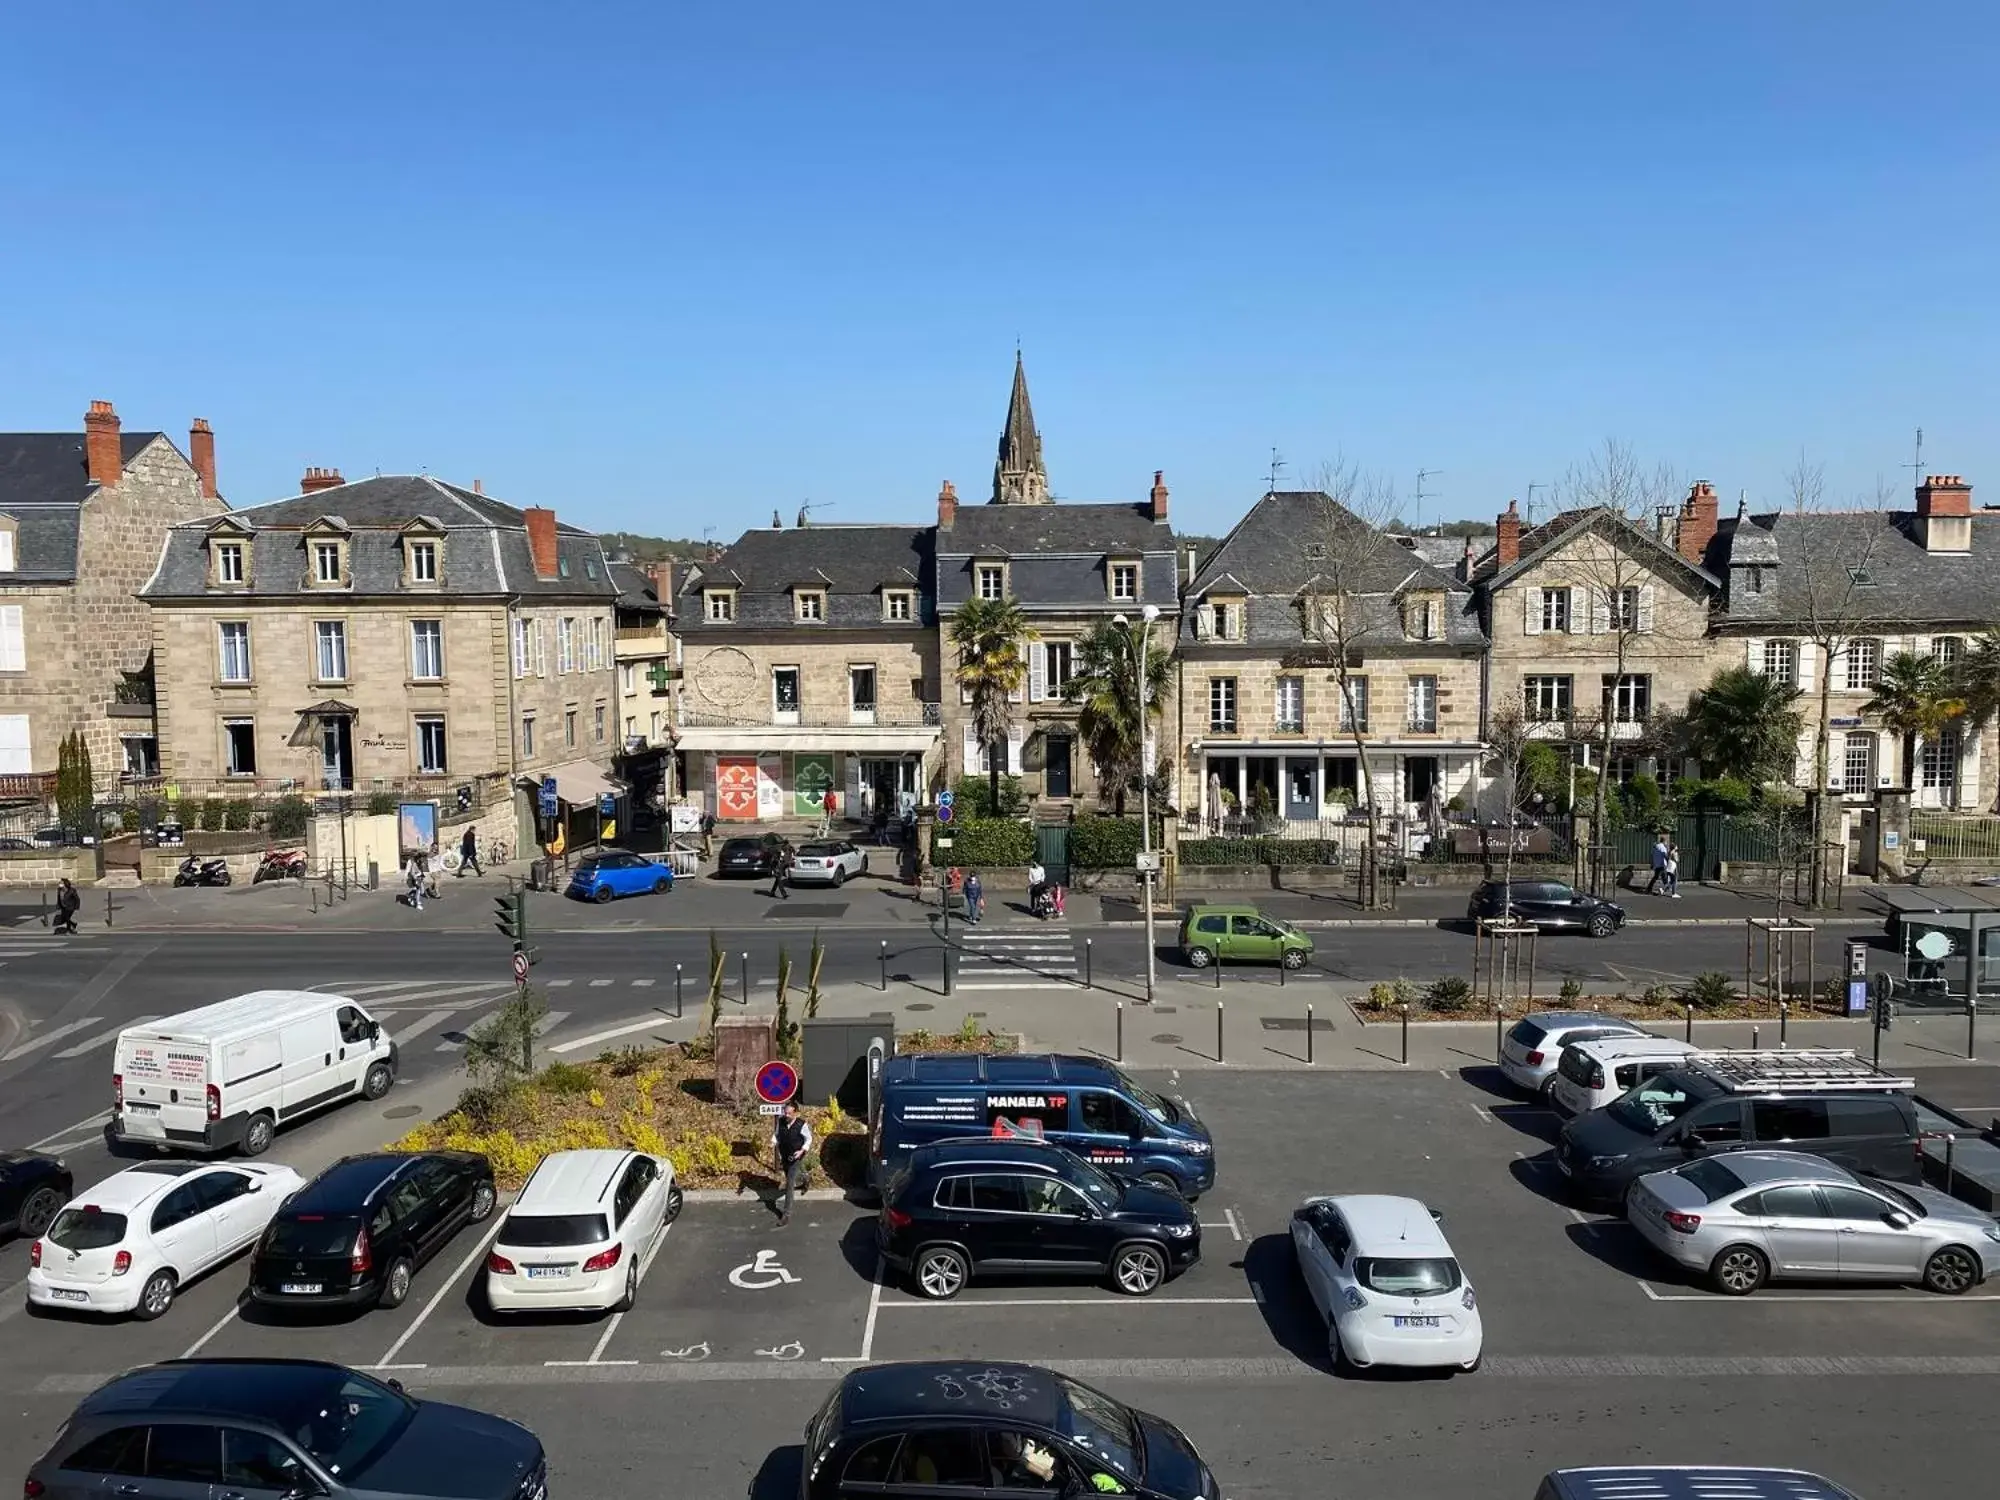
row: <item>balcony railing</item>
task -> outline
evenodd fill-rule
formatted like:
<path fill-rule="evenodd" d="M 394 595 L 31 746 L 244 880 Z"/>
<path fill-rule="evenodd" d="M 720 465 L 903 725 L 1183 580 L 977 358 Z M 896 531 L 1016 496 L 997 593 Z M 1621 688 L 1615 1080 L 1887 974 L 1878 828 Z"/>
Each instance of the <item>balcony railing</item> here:
<path fill-rule="evenodd" d="M 685 708 L 679 718 L 683 728 L 759 728 L 772 727 L 847 728 L 859 724 L 897 728 L 936 728 L 942 726 L 942 704 L 932 702 L 916 704 L 875 705 L 871 711 L 845 706 L 823 708 L 808 706 L 780 711 L 774 709 L 727 711 Z"/>
<path fill-rule="evenodd" d="M 1406 718 L 1405 732 L 1411 733 L 1434 734 L 1438 729 L 1438 721 L 1435 716 L 1413 716 Z"/>

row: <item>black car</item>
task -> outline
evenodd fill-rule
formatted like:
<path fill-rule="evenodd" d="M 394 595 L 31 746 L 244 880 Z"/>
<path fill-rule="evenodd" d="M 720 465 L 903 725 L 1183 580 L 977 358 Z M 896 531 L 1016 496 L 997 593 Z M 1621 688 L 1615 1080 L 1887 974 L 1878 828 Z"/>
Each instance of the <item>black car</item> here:
<path fill-rule="evenodd" d="M 0 1230 L 11 1230 L 24 1239 L 34 1239 L 45 1233 L 64 1204 L 73 1196 L 72 1176 L 62 1159 L 31 1152 L 0 1152 Z"/>
<path fill-rule="evenodd" d="M 1508 883 L 1488 881 L 1475 888 L 1468 907 L 1468 918 L 1474 922 L 1506 918 L 1545 930 L 1581 930 L 1596 938 L 1609 938 L 1623 926 L 1627 916 L 1622 906 L 1577 890 L 1564 882 L 1541 879 L 1516 879 Z"/>
<path fill-rule="evenodd" d="M 981 1361 L 884 1364 L 846 1375 L 806 1427 L 800 1500 L 828 1500 L 862 1494 L 1023 1494 L 1082 1496 L 1109 1491 L 1144 1500 L 1219 1500 L 1215 1478 L 1184 1434 L 1169 1421 L 1134 1409 L 1068 1376 L 1031 1365 Z"/>
<path fill-rule="evenodd" d="M 1194 1208 L 1177 1193 L 1114 1178 L 1060 1146 L 1031 1139 L 979 1137 L 918 1146 L 884 1184 L 876 1243 L 882 1261 L 908 1273 L 917 1292 L 937 1300 L 953 1298 L 973 1276 L 1043 1274 L 1105 1276 L 1115 1291 L 1146 1296 L 1200 1258 L 1200 1224 Z"/>
<path fill-rule="evenodd" d="M 769 877 L 772 873 L 779 852 L 790 848 L 789 841 L 776 834 L 766 834 L 759 837 L 737 837 L 726 840 L 720 848 L 714 874 L 723 877 L 736 876 Z"/>
<path fill-rule="evenodd" d="M 470 1152 L 442 1151 L 420 1154 L 379 1153 L 347 1157 L 333 1164 L 284 1203 L 256 1246 L 250 1270 L 250 1296 L 259 1303 L 283 1307 L 395 1307 L 406 1299 L 415 1273 L 465 1225 L 484 1221 L 494 1211 L 496 1196 L 492 1167 L 485 1157 Z"/>
<path fill-rule="evenodd" d="M 127 1371 L 84 1398 L 45 1456 L 29 1470 L 23 1493 L 31 1499 L 72 1500 L 86 1496 L 308 1496 L 323 1500 L 546 1500 L 546 1458 L 536 1435 L 516 1423 L 476 1410 L 410 1397 L 397 1381 L 384 1382 L 334 1364 L 294 1360 L 198 1359 L 172 1361 Z"/>

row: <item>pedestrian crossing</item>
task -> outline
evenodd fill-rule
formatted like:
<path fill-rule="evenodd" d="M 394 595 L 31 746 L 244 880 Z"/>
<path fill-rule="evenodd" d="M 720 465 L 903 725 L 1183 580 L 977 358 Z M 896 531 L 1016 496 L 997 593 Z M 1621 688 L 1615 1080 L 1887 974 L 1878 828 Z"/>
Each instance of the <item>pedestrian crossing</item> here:
<path fill-rule="evenodd" d="M 956 989 L 970 991 L 1068 990 L 1080 983 L 1073 935 L 1065 922 L 1038 922 L 989 926 L 984 923 L 959 929 L 960 956 L 956 971 Z"/>

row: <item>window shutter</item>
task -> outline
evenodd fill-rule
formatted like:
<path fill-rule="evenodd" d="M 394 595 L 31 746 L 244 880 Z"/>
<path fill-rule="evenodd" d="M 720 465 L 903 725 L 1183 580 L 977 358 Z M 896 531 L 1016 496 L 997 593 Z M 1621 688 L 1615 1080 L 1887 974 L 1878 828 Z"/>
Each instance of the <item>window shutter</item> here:
<path fill-rule="evenodd" d="M 23 606 L 18 605 L 0 607 L 0 671 L 26 671 Z"/>
<path fill-rule="evenodd" d="M 1593 634 L 1604 634 L 1611 630 L 1610 594 L 1607 589 L 1599 588 L 1590 591 L 1589 631 Z M 1571 602 L 1574 608 L 1574 592 Z"/>
<path fill-rule="evenodd" d="M 1745 666 L 1752 672 L 1762 675 L 1765 671 L 1765 642 L 1763 638 L 1752 637 L 1745 640 Z"/>
<path fill-rule="evenodd" d="M 985 756 L 983 747 L 979 743 L 974 726 L 968 722 L 963 727 L 963 774 L 971 775 L 983 773 Z"/>
<path fill-rule="evenodd" d="M 535 671 L 538 677 L 548 676 L 546 634 L 541 619 L 532 620 L 530 627 L 534 645 Z"/>
<path fill-rule="evenodd" d="M 1796 686 L 1803 692 L 1811 691 L 1813 687 L 1814 655 L 1816 648 L 1811 641 L 1800 640 L 1796 647 Z"/>
<path fill-rule="evenodd" d="M 1930 643 L 1927 637 L 1920 636 L 1912 636 L 1899 648 L 1917 656 L 1924 657 L 1930 655 Z"/>
<path fill-rule="evenodd" d="M 1580 633 L 1584 630 L 1583 611 L 1586 607 L 1587 591 L 1579 587 L 1572 586 L 1569 591 L 1569 633 Z"/>
<path fill-rule="evenodd" d="M 1024 743 L 1025 731 L 1021 726 L 1010 726 L 1007 733 L 1007 763 L 1005 769 L 1006 774 L 1019 775 L 1022 768 L 1022 752 Z"/>
<path fill-rule="evenodd" d="M 1641 633 L 1651 633 L 1654 628 L 1654 588 L 1650 585 L 1640 585 L 1638 593 L 1638 604 L 1637 627 Z"/>
<path fill-rule="evenodd" d="M 1046 646 L 1041 643 L 1033 643 L 1028 647 L 1028 696 L 1030 702 L 1042 702 L 1046 695 Z"/>
<path fill-rule="evenodd" d="M 1542 626 L 1541 603 L 1541 590 L 1531 588 L 1523 590 L 1524 616 L 1524 633 L 1530 635 L 1540 634 Z"/>
<path fill-rule="evenodd" d="M 1195 633 L 1197 638 L 1205 640 L 1213 637 L 1215 628 L 1215 612 L 1213 606 L 1208 604 L 1197 605 L 1195 613 Z"/>

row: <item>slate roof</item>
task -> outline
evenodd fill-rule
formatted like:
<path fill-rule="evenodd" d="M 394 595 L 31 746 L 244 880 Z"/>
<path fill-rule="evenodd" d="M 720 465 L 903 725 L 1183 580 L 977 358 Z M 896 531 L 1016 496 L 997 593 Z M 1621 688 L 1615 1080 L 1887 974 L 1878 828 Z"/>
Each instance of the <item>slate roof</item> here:
<path fill-rule="evenodd" d="M 72 581 L 76 578 L 81 506 L 95 488 L 89 478 L 83 433 L 0 433 L 0 511 L 17 521 L 16 569 L 0 578 L 5 583 L 39 583 Z M 121 464 L 129 465 L 146 446 L 163 435 L 157 432 L 120 432 Z"/>
<path fill-rule="evenodd" d="M 1025 611 L 1046 609 L 1119 608 L 1109 601 L 1105 568 L 1110 557 L 1139 558 L 1142 564 L 1141 600 L 1169 610 L 1176 606 L 1176 543 L 1169 524 L 1153 521 L 1150 502 L 1141 503 L 960 506 L 951 525 L 936 528 L 938 609 L 947 613 L 973 596 L 973 559 L 1001 559 L 1010 563 L 1009 589 Z"/>
<path fill-rule="evenodd" d="M 1182 637 L 1193 640 L 1193 609 L 1207 592 L 1247 594 L 1242 644 L 1297 645 L 1306 640 L 1299 596 L 1335 588 L 1362 595 L 1369 605 L 1368 635 L 1409 645 L 1479 646 L 1485 642 L 1468 587 L 1446 570 L 1431 565 L 1393 537 L 1372 528 L 1319 491 L 1267 492 L 1203 563 L 1186 596 Z M 1412 591 L 1445 593 L 1444 638 L 1438 642 L 1405 641 L 1399 599 Z M 1329 565 L 1324 553 L 1336 550 L 1342 561 Z"/>
<path fill-rule="evenodd" d="M 1853 611 L 1852 623 L 1928 623 L 1983 626 L 2000 618 L 2000 512 L 1973 512 L 1969 554 L 1931 554 L 1922 547 L 1914 511 L 1786 513 L 1742 517 L 1729 524 L 1720 552 L 1726 560 L 1730 584 L 1722 627 L 1796 627 L 1806 620 L 1816 593 L 1823 610 Z M 1846 570 L 1863 565 L 1868 583 L 1853 585 Z M 1762 570 L 1762 591 L 1750 588 L 1751 566 Z"/>
<path fill-rule="evenodd" d="M 1522 531 L 1517 563 L 1503 570 L 1498 567 L 1497 542 L 1474 562 L 1473 579 L 1487 588 L 1503 587 L 1547 556 L 1574 531 L 1585 526 L 1614 529 L 1642 564 L 1655 569 L 1679 570 L 1691 581 L 1719 592 L 1723 582 L 1717 574 L 1682 557 L 1674 545 L 1610 507 L 1580 507 L 1553 515 L 1548 521 Z"/>
<path fill-rule="evenodd" d="M 652 578 L 639 566 L 626 562 L 613 561 L 608 565 L 611 578 L 618 590 L 616 605 L 621 610 L 636 612 L 659 612 L 664 608 Z"/>
<path fill-rule="evenodd" d="M 1395 538 L 1399 543 L 1431 565 L 1457 576 L 1467 553 L 1469 539 L 1471 555 L 1475 559 L 1494 546 L 1496 538 L 1492 533 L 1470 537 L 1435 535 L 1406 535 Z"/>
<path fill-rule="evenodd" d="M 405 595 L 401 531 L 413 521 L 426 520 L 444 528 L 441 593 L 609 599 L 618 592 L 597 537 L 585 530 L 557 521 L 558 558 L 566 571 L 555 578 L 537 578 L 522 510 L 429 476 L 374 476 L 320 491 L 227 511 L 179 525 L 169 530 L 157 569 L 140 596 L 154 602 L 235 595 L 251 597 Z M 350 530 L 351 589 L 332 591 L 305 587 L 304 532 L 321 520 L 332 520 Z M 246 588 L 211 589 L 207 543 L 211 530 L 233 528 L 248 532 L 250 581 Z"/>
<path fill-rule="evenodd" d="M 750 627 L 818 628 L 797 620 L 792 588 L 799 584 L 826 589 L 826 626 L 907 631 L 933 621 L 932 528 L 888 525 L 814 525 L 802 528 L 749 530 L 717 560 L 691 565 L 678 589 L 680 633 L 691 638 L 705 632 L 720 635 Z M 736 621 L 723 624 L 707 621 L 700 596 L 705 585 L 737 588 Z M 917 595 L 914 620 L 889 622 L 883 618 L 883 589 L 913 589 Z"/>

